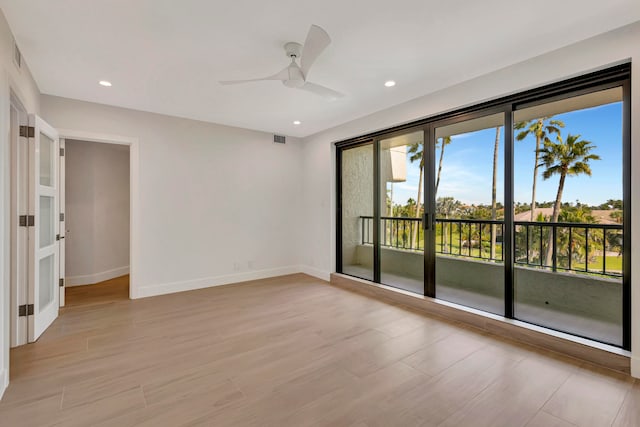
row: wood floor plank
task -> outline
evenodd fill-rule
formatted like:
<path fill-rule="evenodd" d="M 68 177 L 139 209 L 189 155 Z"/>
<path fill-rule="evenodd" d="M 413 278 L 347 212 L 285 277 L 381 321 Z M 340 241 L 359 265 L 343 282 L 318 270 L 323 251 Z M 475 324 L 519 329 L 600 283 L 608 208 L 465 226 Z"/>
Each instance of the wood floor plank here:
<path fill-rule="evenodd" d="M 476 351 L 488 345 L 488 340 L 482 338 L 477 334 L 462 331 L 450 335 L 435 343 L 405 358 L 404 362 L 413 367 L 429 375 L 436 375 L 440 373 L 457 362 L 467 357 Z"/>
<path fill-rule="evenodd" d="M 535 358 L 523 360 L 511 369 L 507 369 L 497 375 L 495 381 L 467 403 L 464 407 L 439 425 L 449 427 L 464 425 L 473 425 L 478 427 L 507 426 L 515 427 L 524 425 L 531 420 L 547 401 L 562 385 L 576 368 L 575 366 L 567 365 L 550 360 L 545 362 Z"/>
<path fill-rule="evenodd" d="M 128 300 L 126 277 L 98 285 L 67 289 L 67 306 L 38 342 L 11 350 L 11 383 L 0 403 L 0 425 L 42 426 L 303 426 L 542 426 L 599 425 L 638 426 L 640 418 L 640 386 L 629 377 L 589 366 L 572 359 L 517 343 L 468 326 L 419 313 L 414 310 L 337 288 L 305 275 L 299 274 L 137 300 Z"/>
<path fill-rule="evenodd" d="M 543 411 L 574 424 L 582 426 L 595 426 L 611 425 L 617 415 L 627 393 L 631 388 L 632 382 L 628 377 L 620 378 L 613 376 L 606 378 L 595 374 L 585 369 L 573 374 L 548 401 L 543 408 Z M 589 411 L 584 410 L 589 407 Z"/>
<path fill-rule="evenodd" d="M 636 426 L 640 425 L 640 383 L 637 379 L 628 391 L 622 406 L 619 411 L 613 424 L 613 427 L 632 426 Z"/>
<path fill-rule="evenodd" d="M 571 427 L 576 425 L 561 419 L 540 410 L 526 425 L 526 427 Z"/>
<path fill-rule="evenodd" d="M 143 393 L 141 387 L 136 387 L 104 398 L 82 404 L 69 409 L 59 411 L 53 418 L 58 420 L 52 425 L 58 426 L 73 427 L 92 426 L 111 419 L 118 416 L 132 412 L 145 407 L 145 402 Z"/>

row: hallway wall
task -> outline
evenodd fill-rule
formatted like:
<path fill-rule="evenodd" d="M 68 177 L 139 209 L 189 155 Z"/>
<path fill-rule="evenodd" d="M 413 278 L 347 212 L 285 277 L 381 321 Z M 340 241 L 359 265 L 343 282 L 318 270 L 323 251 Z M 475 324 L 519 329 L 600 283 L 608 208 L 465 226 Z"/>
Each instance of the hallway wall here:
<path fill-rule="evenodd" d="M 10 191 L 11 175 L 9 130 L 10 116 L 10 101 L 12 92 L 19 100 L 27 111 L 31 113 L 39 113 L 40 105 L 40 92 L 34 80 L 24 59 L 20 68 L 14 63 L 14 46 L 13 35 L 4 15 L 0 9 L 0 177 L 0 242 L 0 308 L 0 398 L 9 382 L 10 312 L 10 271 L 10 220 L 11 216 L 10 205 Z"/>
<path fill-rule="evenodd" d="M 66 252 L 65 256 L 66 286 L 73 286 L 91 284 L 121 276 L 129 273 L 129 199 L 130 195 L 129 146 L 122 145 L 67 140 L 65 156 L 66 162 L 66 209 L 65 213 L 66 229 Z"/>

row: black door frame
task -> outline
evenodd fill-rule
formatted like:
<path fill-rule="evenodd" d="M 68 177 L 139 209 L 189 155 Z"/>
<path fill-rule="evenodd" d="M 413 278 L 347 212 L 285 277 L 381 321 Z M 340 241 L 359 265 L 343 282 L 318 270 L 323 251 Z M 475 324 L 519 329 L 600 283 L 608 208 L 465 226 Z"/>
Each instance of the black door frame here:
<path fill-rule="evenodd" d="M 505 147 L 504 182 L 504 206 L 513 206 L 513 113 L 517 110 L 615 87 L 621 87 L 623 91 L 623 240 L 623 330 L 622 349 L 631 350 L 631 184 L 631 63 L 626 63 L 584 75 L 446 113 L 439 114 L 387 129 L 335 143 L 337 155 L 336 210 L 336 271 L 342 272 L 341 201 L 341 152 L 345 149 L 367 144 L 373 144 L 374 156 L 374 238 L 374 281 L 380 284 L 379 243 L 380 196 L 379 189 L 379 140 L 422 129 L 424 134 L 425 166 L 423 189 L 426 196 L 428 182 L 435 183 L 434 155 L 435 151 L 434 129 L 444 123 L 454 123 L 501 112 L 504 112 L 504 139 Z M 435 216 L 426 213 L 435 213 L 435 194 L 430 190 L 428 204 L 425 196 L 425 241 L 425 280 L 424 295 L 435 298 L 435 239 L 434 232 Z M 504 248 L 505 282 L 505 303 L 504 318 L 514 318 L 513 219 L 513 209 L 505 209 L 503 242 Z M 427 251 L 427 240 L 433 246 Z"/>
<path fill-rule="evenodd" d="M 425 172 L 423 175 L 423 197 L 426 213 L 426 200 L 425 196 L 426 188 L 426 171 L 430 157 L 430 152 L 427 148 L 427 131 L 428 125 L 417 125 L 419 126 L 409 127 L 398 130 L 380 134 L 376 136 L 373 141 L 374 156 L 374 203 L 373 226 L 374 267 L 374 282 L 381 283 L 380 253 L 381 249 L 380 238 L 380 227 L 381 223 L 380 202 L 381 187 L 380 180 L 380 142 L 392 138 L 421 131 L 423 134 L 423 153 Z M 423 282 L 426 276 L 427 258 L 428 257 L 426 248 L 427 240 L 427 229 L 425 228 L 427 223 L 423 216 L 422 226 L 424 230 L 425 244 L 424 259 Z M 423 291 L 427 288 L 423 285 Z M 424 294 L 428 296 L 425 290 Z"/>
<path fill-rule="evenodd" d="M 494 115 L 503 114 L 504 159 L 503 160 L 504 173 L 503 180 L 503 203 L 505 207 L 503 223 L 503 258 L 504 280 L 504 317 L 513 318 L 513 306 L 514 302 L 513 287 L 513 210 L 506 207 L 513 206 L 513 131 L 507 133 L 506 129 L 513 129 L 512 105 L 507 104 L 500 106 L 492 107 L 432 122 L 429 127 L 430 152 L 435 156 L 435 147 L 437 140 L 435 134 L 437 128 Z M 428 291 L 427 296 L 436 297 L 436 285 L 435 280 L 436 268 L 435 243 L 436 195 L 432 188 L 430 200 L 430 214 L 433 219 L 431 228 L 433 233 L 430 237 L 430 243 L 433 249 L 433 256 L 428 260 L 429 266 L 429 283 L 427 283 Z M 435 184 L 435 158 L 429 168 L 432 174 L 431 182 Z"/>

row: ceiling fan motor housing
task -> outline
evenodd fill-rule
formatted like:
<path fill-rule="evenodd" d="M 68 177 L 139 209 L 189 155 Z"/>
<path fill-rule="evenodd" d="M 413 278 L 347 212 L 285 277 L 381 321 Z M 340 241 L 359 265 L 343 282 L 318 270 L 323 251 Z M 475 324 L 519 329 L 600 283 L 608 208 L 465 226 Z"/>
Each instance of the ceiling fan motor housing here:
<path fill-rule="evenodd" d="M 299 43 L 293 42 L 289 42 L 284 45 L 284 50 L 285 48 L 286 55 L 289 59 L 293 57 L 298 58 L 301 56 L 302 48 L 303 46 Z"/>

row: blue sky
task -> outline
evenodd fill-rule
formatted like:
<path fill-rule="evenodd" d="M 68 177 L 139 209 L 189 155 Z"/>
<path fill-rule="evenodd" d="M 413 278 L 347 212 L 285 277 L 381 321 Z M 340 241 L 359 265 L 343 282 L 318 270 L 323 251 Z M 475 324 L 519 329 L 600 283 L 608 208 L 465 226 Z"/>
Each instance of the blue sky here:
<path fill-rule="evenodd" d="M 567 177 L 562 202 L 579 202 L 597 206 L 609 199 L 622 199 L 622 102 L 600 106 L 556 115 L 554 119 L 562 120 L 565 124 L 562 134 L 565 139 L 568 134 L 580 134 L 581 138 L 592 142 L 597 147 L 592 151 L 600 156 L 601 160 L 591 162 L 592 176 Z M 446 147 L 438 197 L 451 196 L 467 204 L 491 204 L 493 148 L 495 139 L 495 128 L 454 136 L 451 143 Z M 522 141 L 514 141 L 514 201 L 531 203 L 535 139 L 531 135 Z M 405 204 L 408 198 L 416 198 L 418 186 L 419 168 L 417 163 L 407 163 L 407 182 L 393 184 L 393 193 L 394 204 Z M 559 179 L 558 175 L 546 180 L 541 177 L 542 166 L 539 170 L 536 198 L 538 202 L 555 200 Z M 498 176 L 498 201 L 503 202 L 504 158 L 504 134 L 501 130 Z M 436 149 L 436 168 L 440 152 Z"/>

